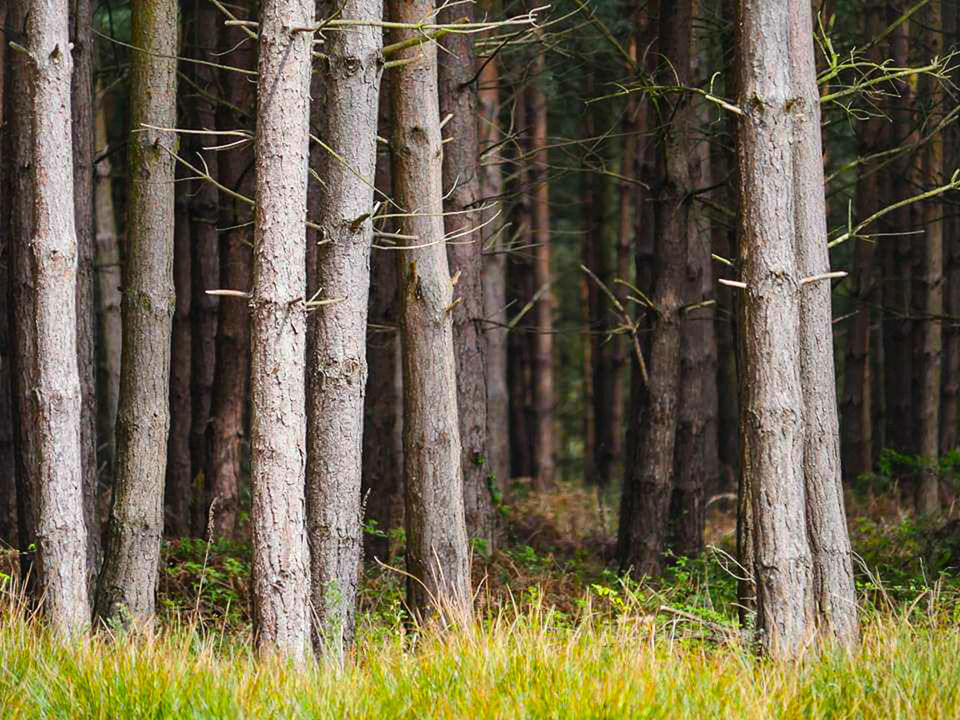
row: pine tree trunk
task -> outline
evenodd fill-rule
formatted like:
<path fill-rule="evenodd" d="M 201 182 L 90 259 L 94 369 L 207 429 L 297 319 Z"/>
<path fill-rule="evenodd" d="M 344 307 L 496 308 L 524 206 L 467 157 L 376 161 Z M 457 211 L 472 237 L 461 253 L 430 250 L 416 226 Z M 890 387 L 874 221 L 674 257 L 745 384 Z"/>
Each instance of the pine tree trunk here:
<path fill-rule="evenodd" d="M 89 592 L 92 600 L 102 558 L 97 506 L 98 496 L 96 358 L 95 346 L 96 320 L 94 287 L 95 281 L 94 152 L 95 148 L 94 87 L 95 44 L 93 33 L 93 9 L 91 0 L 71 0 L 70 27 L 74 68 L 72 75 L 72 140 L 74 172 L 75 214 L 78 260 L 76 297 L 78 369 L 81 387 L 81 449 L 84 523 L 87 529 L 87 565 Z"/>
<path fill-rule="evenodd" d="M 57 634 L 74 635 L 88 628 L 90 620 L 88 542 L 84 513 L 84 468 L 82 392 L 77 359 L 77 271 L 78 253 L 73 185 L 73 161 L 63 150 L 71 145 L 71 59 L 67 7 L 65 1 L 47 0 L 32 3 L 27 22 L 27 47 L 33 62 L 30 113 L 33 125 L 31 168 L 33 176 L 33 231 L 30 245 L 34 295 L 30 320 L 35 330 L 36 346 L 30 369 L 33 388 L 30 397 L 33 460 L 36 464 L 37 561 L 39 585 L 47 618 Z"/>
<path fill-rule="evenodd" d="M 660 574 L 673 479 L 678 413 L 686 278 L 690 229 L 690 169 L 688 164 L 691 109 L 688 98 L 678 95 L 668 111 L 671 121 L 663 130 L 658 152 L 654 202 L 654 274 L 652 298 L 656 311 L 652 313 L 647 360 L 648 382 L 638 389 L 634 399 L 644 410 L 632 413 L 640 421 L 623 491 L 630 499 L 623 502 L 630 512 L 622 517 L 618 553 L 620 567 L 639 576 Z M 678 4 L 664 0 L 659 6 L 660 54 L 669 60 L 669 73 L 683 83 L 690 79 L 690 50 L 692 23 L 690 0 L 684 0 Z M 661 69 L 666 77 L 666 65 Z"/>
<path fill-rule="evenodd" d="M 507 334 L 506 247 L 505 235 L 510 232 L 502 215 L 503 173 L 498 145 L 501 141 L 499 114 L 500 109 L 499 70 L 496 58 L 481 58 L 478 62 L 483 63 L 479 79 L 480 129 L 480 195 L 486 210 L 480 215 L 482 224 L 484 315 L 487 322 L 484 327 L 486 367 L 487 418 L 486 422 L 487 450 L 494 487 L 502 491 L 510 481 L 510 400 L 507 381 L 508 373 Z"/>
<path fill-rule="evenodd" d="M 407 582 L 408 606 L 416 613 L 428 614 L 432 611 L 468 612 L 470 601 L 470 570 L 463 500 L 463 480 L 457 406 L 456 365 L 453 335 L 453 287 L 444 245 L 442 167 L 442 156 L 436 76 L 437 50 L 433 43 L 427 42 L 396 53 L 396 60 L 406 60 L 391 79 L 392 151 L 392 173 L 394 200 L 407 215 L 401 219 L 401 234 L 409 236 L 408 249 L 399 252 L 404 403 L 403 442 L 406 513 L 407 570 L 412 577 Z M 431 0 L 389 0 L 389 20 L 399 23 L 416 23 L 434 11 Z M 402 42 L 415 36 L 411 30 L 393 32 L 391 42 Z"/>
<path fill-rule="evenodd" d="M 488 477 L 491 472 L 486 437 L 487 420 L 486 367 L 484 336 L 483 248 L 478 207 L 480 192 L 477 92 L 474 81 L 476 60 L 473 34 L 449 33 L 440 42 L 442 49 L 438 55 L 438 87 L 441 118 L 453 115 L 443 128 L 448 140 L 443 147 L 444 227 L 448 239 L 447 250 L 450 272 L 457 280 L 454 292 L 456 305 L 453 309 L 454 335 L 465 513 L 469 539 L 482 542 L 492 551 L 495 538 L 495 519 Z M 438 13 L 440 23 L 473 22 L 473 5 L 448 6 Z"/>
<path fill-rule="evenodd" d="M 204 486 L 196 481 L 205 478 L 210 466 L 209 455 L 212 399 L 216 368 L 216 340 L 218 328 L 219 300 L 205 291 L 220 287 L 218 218 L 219 214 L 219 191 L 212 183 L 201 180 L 194 185 L 189 208 L 191 247 L 191 300 L 190 304 L 191 350 L 190 392 L 191 396 L 190 453 L 190 475 L 192 490 L 186 501 L 192 510 L 194 528 L 200 529 L 205 524 L 208 502 Z M 218 87 L 215 67 L 194 63 L 191 68 L 192 78 L 200 91 L 190 93 L 191 105 L 187 110 L 191 128 L 201 130 L 217 130 L 216 112 Z M 218 61 L 219 29 L 222 17 L 218 9 L 208 0 L 197 0 L 194 12 L 193 45 L 192 54 L 203 61 Z M 215 178 L 219 176 L 219 152 L 201 149 L 220 144 L 218 136 L 193 135 L 190 142 L 194 149 L 191 160 L 194 165 L 200 164 Z"/>
<path fill-rule="evenodd" d="M 848 647 L 856 643 L 859 634 L 851 549 L 846 522 L 842 484 L 832 325 L 831 287 L 829 279 L 804 284 L 800 290 L 800 362 L 804 407 L 804 474 L 808 536 L 813 563 L 813 593 L 820 631 Z M 793 99 L 793 165 L 795 205 L 797 272 L 801 278 L 811 278 L 831 271 L 827 239 L 819 96 L 812 33 L 814 28 L 808 0 L 790 0 L 791 55 Z"/>
<path fill-rule="evenodd" d="M 329 147 L 316 170 L 324 182 L 320 189 L 320 213 L 314 220 L 320 225 L 317 267 L 320 300 L 331 303 L 311 310 L 314 346 L 308 371 L 309 382 L 307 487 L 309 510 L 308 522 L 312 562 L 312 597 L 317 647 L 341 657 L 355 630 L 356 597 L 362 549 L 361 504 L 362 449 L 365 386 L 367 381 L 366 345 L 371 253 L 373 192 L 368 179 L 374 176 L 377 156 L 378 96 L 383 30 L 372 25 L 329 32 L 324 43 L 325 62 L 321 66 L 324 106 L 318 137 Z M 382 17 L 382 0 L 349 0 L 345 3 L 321 3 L 321 16 L 328 17 L 339 11 L 349 18 L 377 23 Z"/>
<path fill-rule="evenodd" d="M 309 604 L 309 555 L 306 533 L 304 484 L 306 445 L 305 398 L 305 228 L 309 143 L 309 92 L 313 34 L 303 30 L 314 23 L 315 6 L 307 0 L 263 0 L 260 10 L 257 119 L 255 147 L 256 179 L 253 279 L 251 306 L 251 410 L 254 633 L 258 650 L 302 660 L 308 649 L 310 627 Z"/>
<path fill-rule="evenodd" d="M 760 0 L 741 0 L 737 60 L 741 106 L 746 114 L 739 126 L 739 159 L 741 195 L 741 278 L 748 288 L 742 293 L 744 358 L 742 377 L 744 434 L 743 481 L 751 492 L 757 592 L 757 630 L 763 652 L 776 658 L 799 655 L 814 631 L 811 554 L 805 525 L 804 460 L 804 407 L 798 358 L 802 348 L 799 303 L 800 279 L 794 243 L 796 224 L 793 176 L 782 171 L 792 165 L 791 146 L 793 119 L 789 110 L 793 95 L 791 86 L 790 17 L 787 5 Z"/>
<path fill-rule="evenodd" d="M 533 439 L 533 467 L 535 488 L 542 491 L 553 487 L 555 468 L 554 428 L 553 311 L 554 304 L 552 291 L 548 165 L 548 103 L 540 84 L 545 81 L 546 65 L 544 51 L 541 47 L 537 52 L 533 65 L 533 77 L 527 89 L 528 118 L 531 126 L 529 180 L 531 197 L 531 239 L 533 246 L 533 282 L 535 290 L 540 295 L 533 309 L 535 333 L 533 339 L 533 397 L 535 416 Z"/>
<path fill-rule="evenodd" d="M 123 324 L 123 352 L 117 426 L 117 455 L 115 484 L 103 570 L 98 589 L 96 614 L 103 623 L 148 622 L 153 618 L 163 520 L 163 495 L 169 415 L 168 402 L 172 321 L 174 294 L 172 272 L 174 212 L 174 157 L 176 138 L 173 133 L 142 128 L 143 124 L 169 128 L 176 122 L 176 64 L 179 8 L 174 0 L 133 0 L 131 44 L 146 51 L 132 54 L 131 99 L 131 133 L 128 147 L 130 187 L 128 197 L 127 242 L 124 267 Z"/>
<path fill-rule="evenodd" d="M 940 450 L 943 455 L 958 447 L 958 407 L 960 403 L 960 329 L 955 322 L 946 322 L 943 327 L 944 352 L 942 374 L 942 394 L 940 424 Z M 949 209 L 944 218 L 945 290 L 945 315 L 949 317 L 960 317 L 960 231 L 960 225 L 955 214 L 951 217 Z M 960 14 L 955 4 L 947 3 L 943 8 L 943 23 L 946 42 L 953 46 L 960 40 L 958 21 Z M 945 143 L 945 168 L 956 167 L 959 156 L 956 149 L 960 138 L 956 125 L 952 124 L 946 130 Z"/>
<path fill-rule="evenodd" d="M 400 342 L 398 329 L 399 307 L 396 258 L 394 252 L 376 248 L 371 255 L 371 275 L 369 305 L 369 322 L 366 345 L 368 372 L 365 396 L 362 459 L 362 481 L 361 496 L 364 502 L 365 523 L 371 530 L 364 535 L 364 552 L 367 559 L 375 558 L 385 563 L 391 562 L 390 532 L 403 526 L 402 470 L 402 404 Z M 379 150 L 376 162 L 375 183 L 378 200 L 392 197 L 389 147 L 382 146 Z M 379 103 L 378 134 L 386 139 L 390 134 L 388 77 L 381 78 Z M 381 220 L 376 229 L 389 232 L 393 226 Z"/>
<path fill-rule="evenodd" d="M 925 242 L 923 249 L 923 265 L 921 273 L 923 318 L 922 335 L 921 383 L 919 395 L 919 453 L 925 464 L 917 490 L 916 506 L 919 513 L 934 514 L 940 512 L 939 481 L 941 389 L 943 339 L 942 335 L 944 254 L 943 219 L 944 206 L 938 201 L 927 201 L 922 207 Z M 933 188 L 943 184 L 944 164 L 943 132 L 937 132 L 930 138 L 923 157 L 925 187 Z M 931 57 L 941 57 L 943 52 L 942 0 L 931 0 L 925 10 L 925 37 Z M 930 106 L 928 121 L 934 126 L 942 119 L 944 92 L 941 80 L 927 77 L 926 82 Z"/>
<path fill-rule="evenodd" d="M 240 299 L 224 297 L 219 304 L 214 382 L 211 417 L 211 434 L 207 486 L 210 505 L 208 535 L 216 538 L 232 536 L 236 530 L 240 488 L 248 440 L 245 428 L 245 418 L 248 399 L 250 363 L 250 336 L 248 303 Z M 225 228 L 220 241 L 221 288 L 246 292 L 251 289 L 252 237 L 249 227 L 252 218 L 249 206 L 224 194 L 220 208 L 220 226 Z M 255 105 L 255 85 L 240 73 L 224 70 L 221 74 L 221 83 L 227 104 L 221 105 L 217 120 L 217 127 L 253 130 L 252 110 Z M 220 151 L 218 161 L 219 180 L 226 187 L 250 198 L 254 191 L 253 160 L 250 145 Z M 229 27 L 221 33 L 221 44 L 224 63 L 247 70 L 255 67 L 255 49 L 239 27 Z M 202 532 L 202 527 L 195 526 L 194 533 Z"/>

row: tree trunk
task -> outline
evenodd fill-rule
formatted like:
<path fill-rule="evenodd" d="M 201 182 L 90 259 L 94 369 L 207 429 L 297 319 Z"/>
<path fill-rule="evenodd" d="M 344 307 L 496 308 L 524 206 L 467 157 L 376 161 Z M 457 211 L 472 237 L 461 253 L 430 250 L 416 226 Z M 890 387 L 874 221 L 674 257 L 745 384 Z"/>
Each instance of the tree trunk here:
<path fill-rule="evenodd" d="M 250 338 L 248 304 L 241 299 L 224 297 L 219 304 L 216 346 L 216 364 L 212 402 L 210 451 L 207 484 L 210 507 L 203 520 L 209 519 L 208 535 L 215 538 L 232 536 L 236 529 L 240 486 L 247 447 L 245 419 L 248 398 L 250 363 Z M 252 218 L 249 206 L 224 194 L 220 210 L 220 225 L 225 228 L 220 245 L 221 287 L 248 293 L 251 287 L 252 260 L 250 222 Z M 217 127 L 253 130 L 253 118 L 245 109 L 255 107 L 255 85 L 240 73 L 224 70 L 221 75 L 221 83 L 227 104 L 221 105 Z M 224 186 L 247 197 L 252 196 L 254 181 L 250 146 L 241 146 L 220 152 L 218 161 L 219 179 Z M 247 69 L 255 68 L 255 49 L 239 27 L 229 27 L 221 35 L 222 52 L 229 51 L 222 60 L 231 66 Z M 195 526 L 194 533 L 202 532 L 202 527 Z"/>
<path fill-rule="evenodd" d="M 317 172 L 324 181 L 320 188 L 319 235 L 324 242 L 317 249 L 318 290 L 322 301 L 332 301 L 311 311 L 314 345 L 308 374 L 310 386 L 307 481 L 312 579 L 312 597 L 317 647 L 340 657 L 354 635 L 357 587 L 362 550 L 361 503 L 362 450 L 365 387 L 367 379 L 366 341 L 374 194 L 368 179 L 374 176 L 377 156 L 378 95 L 381 66 L 382 30 L 372 25 L 330 32 L 324 44 L 325 61 L 320 67 L 324 104 L 319 134 L 330 150 L 323 153 Z M 349 0 L 344 4 L 331 2 L 320 5 L 323 18 L 341 11 L 345 17 L 377 23 L 382 19 L 382 0 Z"/>
<path fill-rule="evenodd" d="M 33 460 L 36 466 L 37 563 L 40 590 L 48 620 L 57 634 L 74 635 L 89 627 L 90 617 L 87 527 L 85 523 L 82 392 L 77 359 L 77 271 L 78 253 L 74 202 L 72 158 L 63 152 L 71 143 L 71 56 L 66 2 L 47 0 L 33 3 L 27 21 L 27 47 L 33 63 L 30 113 L 33 125 L 32 171 L 33 179 L 33 231 L 30 244 L 34 295 L 30 320 L 35 330 L 36 346 L 29 371 L 34 385 L 30 397 Z"/>
<path fill-rule="evenodd" d="M 110 148 L 108 143 L 106 100 L 105 94 L 101 99 L 96 115 L 96 154 L 100 158 L 96 165 L 95 185 L 96 251 L 97 359 L 97 384 L 98 390 L 97 437 L 101 451 L 98 455 L 98 461 L 106 476 L 104 486 L 111 486 L 114 473 L 115 435 L 119 391 L 122 343 L 121 298 L 121 262 L 111 176 Z"/>
<path fill-rule="evenodd" d="M 87 565 L 89 592 L 92 601 L 102 558 L 97 506 L 98 488 L 97 438 L 96 421 L 97 414 L 95 328 L 95 268 L 94 167 L 95 134 L 94 119 L 94 83 L 95 45 L 93 33 L 93 8 L 91 0 L 71 0 L 70 28 L 74 66 L 72 77 L 72 139 L 77 251 L 78 255 L 76 296 L 78 369 L 81 387 L 81 440 L 83 515 L 88 536 L 87 549 Z"/>
<path fill-rule="evenodd" d="M 648 381 L 638 389 L 634 399 L 644 411 L 633 411 L 640 423 L 623 491 L 631 499 L 623 501 L 630 512 L 622 517 L 618 553 L 621 570 L 631 569 L 638 576 L 660 574 L 673 477 L 680 388 L 680 364 L 689 237 L 690 194 L 689 139 L 691 107 L 687 97 L 678 94 L 673 105 L 666 111 L 672 121 L 663 128 L 658 154 L 656 178 L 654 184 L 654 275 L 652 300 L 656 310 L 653 314 L 647 359 Z M 691 0 L 678 3 L 664 0 L 659 6 L 660 54 L 669 60 L 669 73 L 683 83 L 690 79 Z"/>
<path fill-rule="evenodd" d="M 942 335 L 944 245 L 942 216 L 944 208 L 941 202 L 931 200 L 922 205 L 923 223 L 925 231 L 921 277 L 923 297 L 918 299 L 922 304 L 923 313 L 920 399 L 919 408 L 919 453 L 925 464 L 917 490 L 916 506 L 919 513 L 936 514 L 940 509 L 939 486 L 941 374 Z M 944 159 L 943 132 L 937 132 L 930 138 L 923 157 L 925 187 L 938 187 L 943 181 Z M 931 57 L 941 57 L 943 52 L 942 0 L 932 0 L 926 7 L 925 35 Z M 928 120 L 934 127 L 943 118 L 944 91 L 941 79 L 927 77 L 926 81 L 931 109 Z"/>
<path fill-rule="evenodd" d="M 486 425 L 487 451 L 494 487 L 501 492 L 510 481 L 510 400 L 507 381 L 508 373 L 507 334 L 506 247 L 504 236 L 508 229 L 502 215 L 503 175 L 498 145 L 501 141 L 499 114 L 500 109 L 499 72 L 496 58 L 483 58 L 478 62 L 483 63 L 479 79 L 480 127 L 480 196 L 485 209 L 481 215 L 481 233 L 483 253 L 483 282 L 484 302 L 487 411 Z"/>
<path fill-rule="evenodd" d="M 375 558 L 386 563 L 391 561 L 390 532 L 403 526 L 401 409 L 402 405 L 400 343 L 398 330 L 399 304 L 396 257 L 393 252 L 375 249 L 371 256 L 371 275 L 366 349 L 368 369 L 364 412 L 361 497 L 364 503 L 366 532 L 364 536 L 364 552 L 367 559 Z M 376 161 L 375 184 L 378 199 L 392 198 L 389 147 L 380 147 Z M 390 133 L 388 78 L 382 78 L 379 97 L 378 130 L 379 137 L 388 137 Z M 381 219 L 376 229 L 388 232 L 391 226 Z"/>
<path fill-rule="evenodd" d="M 127 243 L 124 266 L 123 325 L 123 352 L 117 426 L 117 456 L 115 484 L 103 570 L 98 589 L 96 615 L 107 624 L 150 621 L 153 615 L 163 521 L 163 494 L 169 414 L 168 403 L 171 337 L 174 294 L 172 272 L 174 212 L 174 157 L 176 138 L 172 132 L 143 129 L 144 124 L 170 129 L 176 121 L 176 64 L 179 8 L 174 0 L 133 0 L 131 43 L 145 51 L 132 54 L 131 99 L 131 132 L 128 147 L 130 185 L 128 198 Z"/>
<path fill-rule="evenodd" d="M 208 503 L 204 481 L 210 465 L 209 456 L 212 399 L 216 368 L 216 341 L 218 326 L 219 299 L 205 291 L 220 287 L 218 218 L 219 214 L 219 191 L 213 183 L 201 180 L 195 183 L 189 207 L 191 246 L 191 286 L 190 319 L 191 334 L 190 373 L 191 414 L 190 435 L 190 475 L 192 492 L 187 499 L 188 507 L 192 507 L 194 527 L 198 529 L 204 525 Z M 218 88 L 215 68 L 197 63 L 191 67 L 192 77 L 199 91 L 190 93 L 192 105 L 187 112 L 192 128 L 200 130 L 217 130 L 216 108 Z M 209 0 L 197 0 L 194 12 L 193 55 L 204 61 L 218 61 L 220 13 Z M 201 162 L 212 177 L 218 177 L 220 152 L 201 149 L 219 144 L 217 136 L 193 135 L 190 143 L 194 150 L 192 164 Z"/>
<path fill-rule="evenodd" d="M 488 480 L 491 470 L 487 446 L 487 412 L 485 347 L 482 325 L 484 318 L 483 269 L 483 248 L 478 205 L 480 189 L 477 90 L 474 82 L 476 58 L 472 34 L 450 33 L 439 42 L 443 49 L 438 55 L 438 87 L 441 118 L 453 115 L 444 127 L 448 138 L 443 147 L 444 227 L 448 239 L 447 250 L 450 271 L 456 278 L 453 314 L 457 389 L 466 524 L 469 538 L 483 543 L 492 551 L 495 539 L 495 518 Z M 473 22 L 473 5 L 447 6 L 438 13 L 440 23 Z"/>
<path fill-rule="evenodd" d="M 533 346 L 533 396 L 535 415 L 533 439 L 534 486 L 541 491 L 553 487 L 555 468 L 554 427 L 553 315 L 553 300 L 551 266 L 550 221 L 548 167 L 548 108 L 547 99 L 540 85 L 546 78 L 545 51 L 540 47 L 534 60 L 533 78 L 526 90 L 529 119 L 531 125 L 529 178 L 532 195 L 531 240 L 534 247 L 533 280 L 535 291 L 540 294 L 533 309 L 535 331 Z"/>
<path fill-rule="evenodd" d="M 746 114 L 739 126 L 739 162 L 742 195 L 740 265 L 747 288 L 743 293 L 744 312 L 743 412 L 745 422 L 743 473 L 752 498 L 757 595 L 757 630 L 763 652 L 774 657 L 791 657 L 801 653 L 814 631 L 811 555 L 805 524 L 804 457 L 804 414 L 799 357 L 802 350 L 799 301 L 800 281 L 795 244 L 796 221 L 793 176 L 782 169 L 792 167 L 791 142 L 793 135 L 790 36 L 789 5 L 756 0 L 741 0 L 737 59 L 741 105 Z"/>
<path fill-rule="evenodd" d="M 191 270 L 192 239 L 189 212 L 190 195 L 194 189 L 187 179 L 187 170 L 180 164 L 174 169 L 177 180 L 175 189 L 174 242 L 173 278 L 176 298 L 172 330 L 170 379 L 170 427 L 167 443 L 167 463 L 164 496 L 164 529 L 167 535 L 173 538 L 189 536 L 191 527 L 191 500 L 192 496 L 190 438 L 192 407 L 191 376 L 192 352 L 191 308 L 192 299 Z"/>
<path fill-rule="evenodd" d="M 945 323 L 943 331 L 944 354 L 943 358 L 940 445 L 941 454 L 946 454 L 958 447 L 958 407 L 960 403 L 960 328 L 955 321 Z M 947 210 L 944 217 L 945 287 L 945 316 L 955 318 L 960 317 L 960 231 L 960 224 L 955 214 Z M 955 4 L 947 3 L 943 8 L 943 23 L 947 42 L 954 46 L 960 39 L 958 21 L 960 14 Z M 944 143 L 946 153 L 945 168 L 956 167 L 959 156 L 956 149 L 960 138 L 956 124 L 951 124 L 947 129 Z"/>
<path fill-rule="evenodd" d="M 315 22 L 315 6 L 307 0 L 264 0 L 260 8 L 257 123 L 255 146 L 256 190 L 251 336 L 251 409 L 254 633 L 259 652 L 275 652 L 298 661 L 307 653 L 309 638 L 309 557 L 305 520 L 305 466 L 306 444 L 305 399 L 305 228 L 308 167 L 310 72 L 313 34 L 304 30 Z"/>
<path fill-rule="evenodd" d="M 829 635 L 846 647 L 856 643 L 859 633 L 852 556 L 845 515 L 840 460 L 840 444 L 835 379 L 830 280 L 826 279 L 805 284 L 800 289 L 800 362 L 804 407 L 804 474 L 808 536 L 813 563 L 814 600 L 821 633 Z M 797 272 L 802 279 L 831 272 L 827 238 L 819 95 L 812 33 L 814 29 L 808 0 L 790 0 L 791 57 L 793 98 L 793 173 L 795 200 Z"/>
<path fill-rule="evenodd" d="M 394 199 L 405 214 L 399 225 L 409 247 L 398 253 L 400 280 L 404 410 L 403 428 L 407 542 L 408 604 L 414 612 L 428 614 L 432 611 L 468 612 L 470 601 L 470 570 L 463 500 L 463 479 L 457 408 L 455 355 L 453 336 L 453 289 L 444 242 L 442 168 L 442 152 L 436 78 L 437 48 L 427 41 L 397 53 L 397 59 L 406 61 L 391 79 L 392 149 L 392 174 Z M 389 0 L 389 20 L 399 23 L 416 23 L 433 12 L 431 0 Z M 398 30 L 391 38 L 394 43 L 408 41 L 416 35 L 410 30 Z"/>

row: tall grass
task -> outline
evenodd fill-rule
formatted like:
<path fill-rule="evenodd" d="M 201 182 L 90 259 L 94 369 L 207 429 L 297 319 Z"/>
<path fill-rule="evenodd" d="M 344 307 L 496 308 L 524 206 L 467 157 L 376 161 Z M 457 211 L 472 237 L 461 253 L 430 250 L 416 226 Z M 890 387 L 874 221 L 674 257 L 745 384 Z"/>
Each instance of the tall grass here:
<path fill-rule="evenodd" d="M 426 630 L 418 634 L 365 631 L 343 668 L 318 661 L 305 669 L 253 658 L 245 638 L 199 634 L 189 628 L 169 628 L 148 637 L 98 637 L 66 646 L 54 641 L 39 624 L 8 608 L 0 620 L 0 717 L 9 718 L 699 718 L 875 718 L 879 720 L 960 717 L 960 634 L 947 617 L 911 611 L 872 617 L 865 623 L 863 643 L 855 654 L 829 649 L 798 664 L 779 664 L 758 660 L 734 635 L 631 612 L 612 617 L 585 611 L 577 621 L 535 605 L 445 633 Z"/>

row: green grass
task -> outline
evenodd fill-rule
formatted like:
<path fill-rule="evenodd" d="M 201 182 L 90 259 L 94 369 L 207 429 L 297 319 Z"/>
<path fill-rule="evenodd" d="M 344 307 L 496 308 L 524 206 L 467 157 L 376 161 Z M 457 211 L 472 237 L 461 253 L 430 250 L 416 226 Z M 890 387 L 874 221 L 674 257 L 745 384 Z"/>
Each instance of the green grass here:
<path fill-rule="evenodd" d="M 0 715 L 5 718 L 746 718 L 955 718 L 960 712 L 960 635 L 949 618 L 933 612 L 875 616 L 866 623 L 862 647 L 854 654 L 831 649 L 800 663 L 776 664 L 756 659 L 733 635 L 707 626 L 628 612 L 613 616 L 586 608 L 577 621 L 534 604 L 523 610 L 448 633 L 426 631 L 414 637 L 397 627 L 391 633 L 365 631 L 343 668 L 319 662 L 300 670 L 280 662 L 254 660 L 244 639 L 169 629 L 148 638 L 96 638 L 68 646 L 56 643 L 36 624 L 9 610 L 0 619 Z"/>

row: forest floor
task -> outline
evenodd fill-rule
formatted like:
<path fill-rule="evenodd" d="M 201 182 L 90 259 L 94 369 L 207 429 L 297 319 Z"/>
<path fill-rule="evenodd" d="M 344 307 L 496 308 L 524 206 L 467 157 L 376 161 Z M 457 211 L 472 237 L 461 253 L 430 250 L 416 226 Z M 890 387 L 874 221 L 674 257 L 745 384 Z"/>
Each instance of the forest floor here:
<path fill-rule="evenodd" d="M 741 634 L 737 618 L 732 507 L 722 496 L 710 509 L 707 553 L 695 560 L 675 559 L 664 579 L 656 583 L 620 580 L 609 562 L 615 518 L 590 490 L 564 489 L 546 496 L 514 494 L 503 505 L 505 536 L 497 553 L 475 547 L 478 621 L 443 633 L 430 629 L 412 634 L 403 606 L 403 579 L 386 565 L 369 569 L 364 582 L 357 644 L 342 667 L 319 660 L 302 671 L 278 662 L 256 662 L 250 653 L 247 600 L 250 550 L 242 544 L 181 540 L 166 544 L 160 590 L 163 621 L 149 637 L 111 637 L 105 633 L 72 647 L 55 643 L 35 620 L 25 618 L 12 591 L 0 606 L 0 718 L 395 718 L 960 718 L 960 520 L 954 507 L 936 523 L 918 523 L 901 506 L 895 493 L 848 498 L 851 533 L 856 552 L 864 640 L 855 653 L 829 648 L 799 664 L 757 661 Z M 392 543 L 399 563 L 403 536 L 399 532 Z"/>

